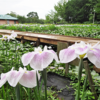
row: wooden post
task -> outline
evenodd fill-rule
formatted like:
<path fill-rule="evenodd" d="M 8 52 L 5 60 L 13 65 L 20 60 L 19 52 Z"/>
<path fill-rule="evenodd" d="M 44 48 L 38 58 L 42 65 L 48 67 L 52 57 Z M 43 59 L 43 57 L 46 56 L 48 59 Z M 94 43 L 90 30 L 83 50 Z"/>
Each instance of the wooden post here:
<path fill-rule="evenodd" d="M 58 42 L 57 45 L 57 54 L 59 59 L 59 54 L 60 50 L 67 48 L 69 45 L 68 43 L 62 42 Z M 65 64 L 65 75 L 66 73 L 66 76 L 69 71 L 69 64 L 67 64 L 69 63 Z"/>
<path fill-rule="evenodd" d="M 24 40 L 24 36 L 21 37 L 21 42 L 22 44 L 25 43 L 26 40 Z"/>
<path fill-rule="evenodd" d="M 37 48 L 40 44 L 40 39 L 38 38 L 36 42 L 36 46 Z"/>
<path fill-rule="evenodd" d="M 71 65 L 79 66 L 79 62 L 80 60 L 81 59 L 77 58 L 76 59 L 68 63 Z"/>
<path fill-rule="evenodd" d="M 93 81 L 90 71 L 89 64 L 88 66 L 88 61 L 84 61 L 84 65 L 86 72 L 88 75 L 89 84 L 91 88 L 91 92 L 92 91 L 95 98 L 95 100 L 97 100 L 98 97 L 97 96 L 96 92 Z"/>

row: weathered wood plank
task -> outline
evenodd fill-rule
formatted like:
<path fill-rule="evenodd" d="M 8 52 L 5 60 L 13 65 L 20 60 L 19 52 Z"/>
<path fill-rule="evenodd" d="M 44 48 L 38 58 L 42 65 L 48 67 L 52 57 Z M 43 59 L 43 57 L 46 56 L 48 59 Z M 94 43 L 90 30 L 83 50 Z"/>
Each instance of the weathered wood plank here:
<path fill-rule="evenodd" d="M 36 42 L 36 43 L 37 48 L 40 44 L 40 39 L 38 38 Z"/>
<path fill-rule="evenodd" d="M 98 97 L 97 96 L 96 92 L 93 81 L 90 70 L 88 63 L 88 61 L 84 61 L 84 67 L 86 71 L 86 73 L 88 76 L 89 84 L 91 88 L 91 92 L 92 91 L 95 98 L 95 100 L 97 100 Z"/>
<path fill-rule="evenodd" d="M 57 48 L 57 54 L 59 58 L 59 54 L 60 50 L 67 48 L 69 45 L 69 43 L 59 42 L 58 41 Z M 65 74 L 67 75 L 69 72 L 69 64 L 67 62 L 65 65 Z"/>
<path fill-rule="evenodd" d="M 60 42 L 58 42 L 57 45 L 57 54 L 59 58 L 59 54 L 60 50 L 67 48 L 69 45 L 68 43 Z"/>
<path fill-rule="evenodd" d="M 70 44 L 71 43 L 72 44 L 76 42 L 84 41 L 85 43 L 89 43 L 93 45 L 97 43 L 98 42 L 100 42 L 100 39 L 85 38 L 81 37 L 66 36 L 61 35 L 57 35 L 45 34 L 41 33 L 40 35 L 40 33 L 36 33 L 26 32 L 14 31 L 19 35 L 16 37 L 20 39 L 23 35 L 24 37 L 24 39 L 33 41 L 37 41 L 38 37 L 40 40 L 40 42 L 51 44 L 57 45 L 57 42 L 68 42 Z M 0 29 L 0 34 L 6 35 L 4 34 L 9 35 L 10 35 L 12 31 L 10 30 L 6 30 Z"/>
<path fill-rule="evenodd" d="M 70 62 L 69 64 L 72 65 L 78 66 L 79 64 L 79 60 L 80 62 L 79 58 L 76 58 L 76 59 Z"/>

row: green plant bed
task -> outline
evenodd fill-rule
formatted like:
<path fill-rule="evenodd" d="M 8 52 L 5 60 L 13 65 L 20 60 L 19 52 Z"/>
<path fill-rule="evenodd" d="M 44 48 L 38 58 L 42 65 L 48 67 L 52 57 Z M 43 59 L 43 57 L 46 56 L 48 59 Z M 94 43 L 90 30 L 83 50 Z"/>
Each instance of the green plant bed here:
<path fill-rule="evenodd" d="M 99 40 L 100 36 L 100 25 L 96 25 L 95 23 L 95 25 L 87 24 L 72 24 L 56 25 L 49 25 L 43 24 L 45 25 L 38 24 L 34 25 L 36 24 L 31 25 L 33 24 L 29 25 L 31 24 L 18 24 L 14 25 L 0 25 L 0 29 L 16 30 L 23 31 L 33 32 L 34 34 L 34 32 L 37 33 L 43 33 L 52 34 L 63 35 L 70 36 L 83 37 L 98 38 Z"/>
<path fill-rule="evenodd" d="M 76 88 L 78 85 L 78 69 L 79 67 L 78 66 L 70 65 L 69 70 L 69 72 L 66 76 L 65 71 L 65 64 L 58 64 L 58 66 L 55 62 L 54 65 L 57 67 L 53 67 L 51 66 L 53 65 L 49 66 L 48 71 L 51 72 L 58 74 L 58 75 L 67 77 L 71 82 L 70 85 L 72 85 L 73 89 L 75 90 L 74 95 L 78 94 L 77 93 L 77 89 Z M 100 76 L 100 75 L 93 70 L 93 65 L 90 64 L 91 66 L 90 70 L 91 68 L 91 73 L 95 86 L 96 92 L 99 98 L 100 90 L 100 78 L 99 80 Z M 86 93 L 85 97 L 86 95 L 85 100 L 95 100 L 93 95 L 91 91 L 91 89 L 88 81 L 87 85 L 86 89 L 87 89 Z M 81 92 L 80 96 L 82 96 L 82 95 L 83 91 L 82 93 L 83 83 L 85 79 L 85 75 L 86 77 L 85 73 L 85 69 L 83 69 L 82 73 L 83 71 L 81 82 Z"/>
<path fill-rule="evenodd" d="M 47 89 L 48 87 L 47 96 L 48 100 L 62 100 L 67 98 L 68 99 L 67 97 L 74 100 L 76 98 L 74 98 L 76 94 L 77 89 L 75 88 L 79 85 L 77 84 L 78 80 L 78 74 L 77 76 L 78 70 L 78 66 L 70 66 L 69 69 L 69 73 L 66 77 L 65 72 L 65 64 L 62 63 L 58 64 L 54 61 L 48 66 L 47 70 L 48 74 L 47 81 Z M 25 43 L 26 44 L 21 44 L 20 41 L 14 40 L 16 41 L 4 41 L 0 40 L 0 53 L 1 57 L 0 62 L 0 74 L 2 73 L 6 73 L 12 69 L 12 67 L 14 67 L 16 71 L 17 70 L 21 67 L 25 68 L 24 67 L 21 60 L 22 55 L 28 52 L 30 52 L 34 51 L 35 47 L 34 48 L 30 41 Z M 0 99 L 9 100 L 15 100 L 16 96 L 14 87 L 12 87 L 6 82 L 0 89 Z M 22 100 L 36 100 L 35 94 L 34 91 L 35 90 L 34 88 L 30 89 L 20 85 L 21 99 Z M 95 83 L 95 86 L 97 94 L 99 97 L 100 91 L 100 78 L 99 74 L 92 70 L 91 70 L 91 72 L 93 79 Z M 87 89 L 86 93 L 87 93 L 85 98 L 87 99 L 85 100 L 90 100 L 94 99 L 90 90 L 89 84 L 87 82 Z M 85 71 L 83 68 L 83 72 L 81 82 L 80 97 L 82 96 L 83 80 L 84 82 L 85 76 Z M 44 89 L 42 89 L 41 98 L 44 100 Z M 26 68 L 30 71 L 32 69 L 29 64 Z M 60 85 L 58 83 L 58 86 L 53 82 L 60 83 L 61 81 L 61 88 L 59 88 Z M 62 94 L 64 90 L 68 91 L 62 96 Z M 56 48 L 56 47 L 52 45 L 52 48 Z M 42 44 L 40 47 L 43 48 Z M 92 65 L 91 64 L 91 69 L 92 69 Z M 64 85 L 62 84 L 64 81 Z M 60 77 L 60 79 L 57 78 Z M 60 82 L 57 81 L 60 80 Z M 39 72 L 41 75 L 40 71 Z M 48 76 L 51 75 L 50 77 Z M 54 78 L 55 75 L 55 80 Z M 44 83 L 39 83 L 42 84 Z M 40 86 L 42 86 L 41 84 Z M 66 80 L 63 80 L 64 79 Z"/>
<path fill-rule="evenodd" d="M 75 100 L 74 94 L 74 90 L 70 84 L 71 82 L 71 80 L 63 76 L 61 76 L 57 74 L 50 72 L 48 72 L 47 75 L 47 83 L 48 91 L 52 91 L 53 93 L 53 94 L 51 98 L 54 98 L 54 100 L 56 100 L 56 98 L 57 97 L 59 98 L 63 98 L 60 100 Z M 55 97 L 55 94 L 57 96 Z M 52 94 L 52 93 L 48 93 L 51 94 Z"/>

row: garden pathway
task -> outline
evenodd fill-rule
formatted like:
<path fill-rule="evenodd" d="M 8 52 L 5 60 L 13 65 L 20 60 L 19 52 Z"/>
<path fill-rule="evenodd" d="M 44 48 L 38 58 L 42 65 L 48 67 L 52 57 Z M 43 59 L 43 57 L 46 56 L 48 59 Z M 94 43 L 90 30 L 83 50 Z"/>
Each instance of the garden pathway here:
<path fill-rule="evenodd" d="M 58 42 L 67 42 L 71 44 L 75 43 L 76 42 L 84 41 L 85 43 L 89 43 L 93 45 L 97 43 L 98 42 L 100 42 L 100 39 L 87 38 L 81 37 L 66 36 L 62 35 L 54 35 L 50 34 L 38 33 L 27 32 L 15 31 L 18 35 L 17 38 L 21 39 L 22 38 L 26 40 L 37 41 L 38 39 L 41 43 L 45 43 L 57 45 Z M 10 35 L 12 31 L 13 30 L 8 30 L 0 29 L 0 34 L 7 35 L 7 34 Z"/>

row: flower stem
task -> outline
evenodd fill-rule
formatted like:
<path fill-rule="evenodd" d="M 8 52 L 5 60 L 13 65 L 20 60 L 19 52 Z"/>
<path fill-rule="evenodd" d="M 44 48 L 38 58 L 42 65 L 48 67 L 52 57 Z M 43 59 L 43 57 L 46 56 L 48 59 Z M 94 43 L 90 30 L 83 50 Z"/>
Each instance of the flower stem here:
<path fill-rule="evenodd" d="M 35 99 L 38 100 L 39 100 L 37 89 L 37 87 L 34 88 Z"/>
<path fill-rule="evenodd" d="M 78 91 L 76 99 L 77 98 L 76 100 L 79 100 L 80 96 L 80 86 L 82 73 L 82 69 L 84 65 L 83 63 L 83 59 L 81 57 L 80 61 L 79 66 L 78 79 Z"/>
<path fill-rule="evenodd" d="M 31 97 L 30 88 L 28 88 L 28 100 L 31 100 Z"/>
<path fill-rule="evenodd" d="M 37 86 L 39 92 L 39 86 L 38 75 L 36 71 L 36 74 Z"/>
<path fill-rule="evenodd" d="M 6 99 L 5 90 L 3 85 L 2 90 L 3 88 L 3 98 Z"/>
<path fill-rule="evenodd" d="M 86 99 L 85 98 L 84 94 L 85 96 L 85 94 L 87 82 L 88 75 L 86 75 L 86 77 L 84 81 L 83 89 L 82 100 Z"/>
<path fill-rule="evenodd" d="M 16 100 L 20 100 L 20 87 L 18 83 L 15 88 Z"/>
<path fill-rule="evenodd" d="M 4 41 L 2 41 L 3 49 L 2 48 L 3 52 L 3 56 L 4 54 Z"/>
<path fill-rule="evenodd" d="M 42 72 L 42 76 L 44 81 L 45 89 L 45 100 L 47 100 L 47 73 L 45 68 Z"/>
<path fill-rule="evenodd" d="M 15 54 L 16 64 L 16 68 L 17 66 L 17 40 L 15 40 Z"/>

